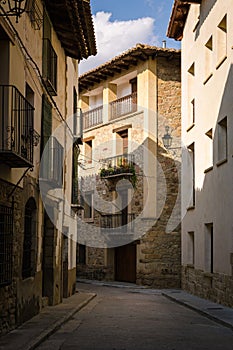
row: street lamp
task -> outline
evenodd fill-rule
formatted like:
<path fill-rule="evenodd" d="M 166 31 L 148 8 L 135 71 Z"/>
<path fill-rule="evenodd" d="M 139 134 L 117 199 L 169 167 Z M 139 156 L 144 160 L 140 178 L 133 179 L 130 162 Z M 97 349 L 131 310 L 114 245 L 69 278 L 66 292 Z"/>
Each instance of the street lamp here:
<path fill-rule="evenodd" d="M 22 14 L 22 13 L 26 11 L 26 7 L 28 2 L 28 0 L 0 0 L 0 5 L 4 6 L 2 7 L 5 13 L 1 14 L 0 15 L 1 16 L 15 16 L 16 18 L 16 23 L 18 23 L 18 19 Z"/>
<path fill-rule="evenodd" d="M 172 143 L 172 137 L 170 133 L 169 132 L 169 126 L 165 126 L 165 130 L 166 132 L 162 138 L 163 143 L 165 148 L 170 148 Z"/>

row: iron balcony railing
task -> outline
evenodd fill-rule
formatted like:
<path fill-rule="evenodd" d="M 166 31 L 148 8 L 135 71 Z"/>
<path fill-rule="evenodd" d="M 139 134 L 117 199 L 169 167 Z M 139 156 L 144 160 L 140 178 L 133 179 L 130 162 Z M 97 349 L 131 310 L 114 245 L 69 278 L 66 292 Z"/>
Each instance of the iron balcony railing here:
<path fill-rule="evenodd" d="M 124 213 L 118 213 L 114 214 L 103 215 L 102 214 L 100 224 L 101 222 L 101 228 L 105 231 L 109 231 L 113 233 L 133 233 L 134 231 L 134 224 L 135 214 L 131 213 L 126 214 Z"/>
<path fill-rule="evenodd" d="M 43 65 L 43 78 L 47 88 L 51 95 L 56 96 L 57 94 L 57 56 L 55 51 L 49 39 L 45 38 L 43 40 L 43 61 L 42 59 Z"/>
<path fill-rule="evenodd" d="M 135 174 L 134 158 L 134 154 L 123 154 L 118 156 L 106 158 L 107 159 L 102 160 L 103 164 L 103 166 L 100 171 L 100 176 L 103 178 L 111 177 L 115 176 L 119 176 L 127 174 L 131 175 Z"/>
<path fill-rule="evenodd" d="M 103 123 L 103 106 L 101 106 L 90 110 L 83 113 L 83 119 L 84 129 L 88 129 L 89 128 L 100 124 Z"/>
<path fill-rule="evenodd" d="M 18 90 L 15 86 L 7 85 L 0 85 L 0 136 L 1 134 L 0 143 L 0 160 L 13 168 L 20 167 L 28 167 L 33 166 L 33 155 L 34 131 L 34 109 Z"/>
<path fill-rule="evenodd" d="M 61 188 L 63 183 L 63 155 L 64 151 L 63 147 L 56 138 L 56 137 L 51 136 L 46 144 L 46 145 L 44 149 L 41 161 L 40 172 L 40 181 L 46 182 L 51 186 L 55 188 Z"/>
<path fill-rule="evenodd" d="M 110 103 L 110 120 L 115 119 L 120 117 L 137 111 L 137 94 L 135 91 L 134 93 L 118 99 Z"/>

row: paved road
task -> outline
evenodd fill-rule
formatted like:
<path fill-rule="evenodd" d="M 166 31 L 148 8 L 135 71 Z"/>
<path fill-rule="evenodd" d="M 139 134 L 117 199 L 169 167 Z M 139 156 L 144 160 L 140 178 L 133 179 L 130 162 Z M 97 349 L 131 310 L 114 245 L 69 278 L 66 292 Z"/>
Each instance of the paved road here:
<path fill-rule="evenodd" d="M 37 348 L 37 350 L 141 350 L 233 350 L 233 331 L 212 321 L 185 307 L 173 302 L 160 294 L 159 292 L 147 290 L 136 290 L 125 288 L 116 288 L 82 284 L 78 285 L 79 290 L 97 293 L 97 297 L 90 302 L 86 307 L 79 312 L 66 324 L 46 341 Z"/>

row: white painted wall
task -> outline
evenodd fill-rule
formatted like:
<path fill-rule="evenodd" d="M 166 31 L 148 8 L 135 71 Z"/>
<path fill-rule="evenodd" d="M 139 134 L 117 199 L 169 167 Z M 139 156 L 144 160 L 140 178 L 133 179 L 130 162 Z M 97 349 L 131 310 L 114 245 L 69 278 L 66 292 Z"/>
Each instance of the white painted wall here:
<path fill-rule="evenodd" d="M 233 86 L 233 38 L 231 34 L 233 30 L 233 0 L 211 0 L 209 1 L 202 1 L 199 26 L 193 31 L 196 23 L 199 5 L 192 5 L 186 23 L 182 45 L 182 117 L 182 140 L 185 147 L 195 142 L 195 176 L 196 202 L 195 209 L 187 211 L 187 198 L 190 194 L 190 186 L 185 179 L 188 174 L 187 162 L 183 158 L 182 171 L 183 176 L 182 189 L 182 211 L 185 216 L 182 225 L 182 260 L 184 265 L 188 264 L 188 231 L 194 231 L 195 251 L 195 268 L 205 270 L 206 251 L 205 240 L 205 224 L 213 222 L 214 232 L 214 272 L 231 274 L 230 255 L 233 251 L 233 222 L 232 218 L 233 196 L 232 166 L 233 162 L 233 122 L 232 118 L 233 112 L 232 96 Z M 223 164 L 218 166 L 218 132 L 217 123 L 226 115 L 228 119 L 228 144 L 227 161 Z M 218 25 L 227 13 L 227 56 L 224 62 L 218 67 L 217 47 L 218 43 L 217 38 Z M 188 132 L 187 128 L 191 126 L 188 120 L 190 104 L 188 84 L 190 77 L 188 70 L 195 61 L 195 68 L 194 85 L 192 91 L 196 103 L 195 124 Z M 212 63 L 212 76 L 205 84 L 205 45 L 212 34 L 213 40 Z M 205 173 L 205 169 L 210 168 L 210 139 L 204 134 L 212 128 L 213 130 L 213 169 Z"/>

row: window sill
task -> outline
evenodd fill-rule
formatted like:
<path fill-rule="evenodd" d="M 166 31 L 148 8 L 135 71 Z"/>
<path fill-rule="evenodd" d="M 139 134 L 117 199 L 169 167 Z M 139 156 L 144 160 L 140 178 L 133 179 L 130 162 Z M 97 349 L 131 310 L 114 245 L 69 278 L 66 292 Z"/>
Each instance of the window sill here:
<path fill-rule="evenodd" d="M 206 169 L 204 171 L 205 174 L 211 171 L 212 169 L 213 171 L 213 166 L 211 166 Z"/>
<path fill-rule="evenodd" d="M 187 264 L 187 266 L 186 264 L 187 268 L 189 268 L 194 269 L 195 268 L 194 264 Z"/>
<path fill-rule="evenodd" d="M 226 158 L 224 159 L 223 159 L 217 162 L 216 165 L 218 167 L 227 162 L 227 158 Z"/>
<path fill-rule="evenodd" d="M 190 131 L 195 125 L 195 123 L 193 123 L 193 124 L 189 126 L 186 130 L 186 132 Z"/>
<path fill-rule="evenodd" d="M 214 274 L 210 272 L 203 272 L 203 276 L 209 278 L 211 278 L 211 280 L 214 276 Z"/>
<path fill-rule="evenodd" d="M 213 73 L 210 73 L 206 79 L 204 80 L 203 84 L 205 85 L 210 79 L 213 75 Z"/>
<path fill-rule="evenodd" d="M 93 218 L 87 219 L 89 218 L 84 218 L 84 222 L 89 223 L 94 223 L 94 219 Z"/>
<path fill-rule="evenodd" d="M 187 207 L 187 211 L 190 211 L 195 209 L 195 206 L 194 205 L 192 206 Z"/>
<path fill-rule="evenodd" d="M 227 56 L 224 56 L 219 62 L 216 67 L 216 70 L 222 65 L 227 58 Z"/>

